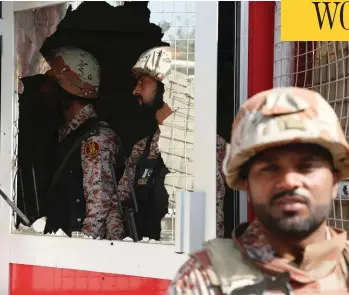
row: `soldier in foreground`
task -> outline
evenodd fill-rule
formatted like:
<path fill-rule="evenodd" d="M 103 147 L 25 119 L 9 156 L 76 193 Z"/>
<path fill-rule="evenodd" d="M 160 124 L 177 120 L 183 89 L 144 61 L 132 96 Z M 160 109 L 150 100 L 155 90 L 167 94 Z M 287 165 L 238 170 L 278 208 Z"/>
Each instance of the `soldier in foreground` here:
<path fill-rule="evenodd" d="M 336 197 L 339 181 L 349 176 L 349 147 L 335 112 L 321 95 L 309 90 L 297 88 L 279 88 L 260 93 L 248 100 L 240 110 L 233 125 L 231 143 L 227 151 L 223 169 L 228 185 L 232 188 L 246 191 L 248 198 L 252 203 L 256 218 L 252 223 L 239 225 L 232 234 L 232 240 L 215 239 L 206 243 L 203 250 L 193 254 L 179 271 L 168 291 L 168 295 L 183 294 L 348 294 L 348 276 L 349 250 L 346 231 L 328 227 L 326 221 L 331 209 L 332 200 Z"/>

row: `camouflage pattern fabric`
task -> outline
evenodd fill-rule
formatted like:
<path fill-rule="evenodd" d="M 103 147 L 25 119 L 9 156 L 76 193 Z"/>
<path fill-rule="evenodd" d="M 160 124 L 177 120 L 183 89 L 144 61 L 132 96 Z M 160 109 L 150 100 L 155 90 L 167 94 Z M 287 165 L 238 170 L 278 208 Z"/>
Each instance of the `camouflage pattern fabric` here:
<path fill-rule="evenodd" d="M 221 136 L 217 135 L 216 138 L 217 163 L 216 168 L 217 169 L 216 174 L 216 235 L 219 239 L 224 237 L 224 206 L 225 188 L 225 184 L 224 175 L 222 169 L 223 161 L 225 153 L 226 147 L 226 142 Z"/>
<path fill-rule="evenodd" d="M 291 88 L 277 88 L 259 93 L 252 97 L 242 106 L 236 117 L 232 127 L 232 132 L 231 143 L 226 153 L 223 166 L 223 170 L 226 177 L 226 181 L 230 188 L 244 190 L 239 175 L 239 170 L 242 165 L 252 157 L 263 150 L 274 146 L 292 143 L 312 143 L 317 144 L 325 148 L 331 152 L 333 156 L 335 165 L 339 172 L 342 179 L 349 177 L 349 146 L 335 112 L 325 99 L 318 93 L 307 89 L 297 88 L 289 87 Z"/>
<path fill-rule="evenodd" d="M 170 74 L 172 61 L 172 55 L 169 47 L 157 47 L 148 50 L 143 53 L 133 67 L 132 72 L 137 80 L 141 75 L 149 75 L 155 79 L 161 82 Z"/>
<path fill-rule="evenodd" d="M 53 58 L 49 59 L 48 62 L 50 64 L 51 68 L 46 74 L 55 78 L 63 89 L 72 94 L 81 97 L 89 99 L 96 99 L 99 91 L 100 77 L 100 66 L 94 56 L 82 49 L 70 47 L 63 47 L 54 51 Z"/>
<path fill-rule="evenodd" d="M 225 153 L 226 143 L 224 139 L 217 134 L 217 174 L 216 172 L 217 194 L 216 210 L 217 216 L 217 237 L 224 237 L 224 198 L 225 194 L 224 177 L 222 170 L 222 164 Z M 116 202 L 113 206 L 110 216 L 108 218 L 107 226 L 109 234 L 107 238 L 109 239 L 118 240 L 123 239 L 123 230 L 120 230 L 120 217 L 117 213 L 118 204 Z M 132 184 L 134 185 L 135 171 L 137 162 L 143 153 L 148 139 L 148 137 L 141 140 L 134 145 L 132 152 L 127 161 Z M 128 184 L 128 179 L 125 171 L 118 185 L 118 195 L 122 201 L 123 200 L 130 198 L 131 194 Z M 150 157 L 155 156 L 160 152 L 158 144 L 160 135 L 160 129 L 158 129 L 155 134 L 151 142 Z"/>
<path fill-rule="evenodd" d="M 233 232 L 233 239 L 232 243 L 236 243 L 242 252 L 247 257 L 266 274 L 271 275 L 281 274 L 286 271 L 290 272 L 290 282 L 295 294 L 320 294 L 324 295 L 337 294 L 349 294 L 348 285 L 348 277 L 349 249 L 346 232 L 331 228 L 328 228 L 328 239 L 319 243 L 310 245 L 305 250 L 304 260 L 299 264 L 295 264 L 291 261 L 287 261 L 278 257 L 268 242 L 263 234 L 261 226 L 258 221 L 254 221 L 248 227 L 242 235 L 238 238 Z M 167 295 L 192 295 L 202 294 L 219 295 L 228 294 L 223 292 L 219 287 L 219 277 L 213 272 L 208 253 L 205 251 L 201 251 L 192 255 L 190 259 L 184 264 L 177 274 L 168 291 Z M 263 294 L 283 294 L 275 292 L 266 292 Z"/>
<path fill-rule="evenodd" d="M 83 174 L 83 182 L 84 194 L 86 202 L 86 216 L 84 220 L 82 231 L 85 235 L 95 237 L 103 238 L 108 235 L 106 223 L 112 204 L 116 199 L 116 195 L 113 182 L 110 158 L 115 163 L 115 155 L 118 151 L 120 146 L 120 142 L 117 136 L 110 128 L 106 128 L 100 127 L 100 135 L 91 137 L 87 140 L 82 142 L 81 147 L 81 158 Z M 92 105 L 85 105 L 69 123 L 66 127 L 59 129 L 59 141 L 63 140 L 70 132 L 76 129 L 89 118 L 97 116 Z M 114 231 L 122 231 L 122 221 L 120 224 L 117 217 L 121 214 L 117 208 L 113 220 Z M 101 123 L 108 127 L 107 123 Z"/>
<path fill-rule="evenodd" d="M 108 218 L 107 227 L 107 239 L 116 240 L 120 240 L 124 238 L 124 231 L 122 226 L 122 231 L 120 225 L 122 223 L 122 219 L 118 212 L 119 212 L 117 198 L 113 204 L 112 209 Z M 149 137 L 146 137 L 135 144 L 132 150 L 131 154 L 127 160 L 127 163 L 131 180 L 132 186 L 134 186 L 136 167 L 136 165 L 144 150 Z M 131 198 L 131 193 L 128 182 L 128 177 L 125 169 L 124 173 L 119 182 L 117 192 L 118 197 L 122 200 L 126 200 Z M 156 157 L 160 153 L 159 149 L 158 144 L 160 133 L 160 129 L 158 129 L 154 135 L 151 142 L 150 147 L 150 152 L 149 157 Z"/>

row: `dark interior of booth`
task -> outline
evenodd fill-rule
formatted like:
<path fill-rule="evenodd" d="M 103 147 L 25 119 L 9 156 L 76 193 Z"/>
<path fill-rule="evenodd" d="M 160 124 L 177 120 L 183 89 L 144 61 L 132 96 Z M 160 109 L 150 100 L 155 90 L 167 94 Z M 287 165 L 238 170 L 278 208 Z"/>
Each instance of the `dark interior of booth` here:
<path fill-rule="evenodd" d="M 234 118 L 239 107 L 239 70 L 240 66 L 239 61 L 240 17 L 240 2 L 236 1 L 219 1 L 218 43 L 217 88 L 217 134 L 223 138 L 228 143 L 230 142 L 231 128 Z M 226 190 L 224 198 L 224 238 L 230 238 L 233 228 L 240 222 L 239 192 L 231 189 L 226 186 Z"/>
<path fill-rule="evenodd" d="M 129 70 L 145 50 L 158 46 L 170 45 L 162 41 L 163 35 L 161 28 L 154 24 L 150 23 L 150 12 L 147 1 L 124 2 L 124 6 L 112 7 L 107 3 L 102 1 L 92 1 L 81 3 L 76 10 L 68 9 L 64 18 L 58 25 L 56 31 L 44 41 L 40 51 L 44 58 L 48 58 L 53 49 L 63 46 L 75 46 L 88 51 L 96 57 L 101 66 L 101 80 L 99 101 L 95 104 L 98 115 L 103 119 L 110 123 L 116 132 L 121 138 L 126 156 L 130 154 L 132 146 L 139 140 L 154 133 L 157 126 L 153 121 L 139 116 L 132 106 L 132 91 L 135 82 Z M 47 100 L 40 94 L 40 89 L 47 79 L 42 73 L 33 76 L 21 78 L 24 85 L 24 92 L 19 95 L 19 102 L 18 169 L 16 180 L 14 184 L 17 188 L 17 205 L 27 216 L 32 222 L 43 216 L 43 212 L 39 212 L 45 201 L 43 197 L 47 188 L 46 173 L 45 169 L 60 121 L 57 115 L 57 109 L 47 104 Z M 229 143 L 232 122 L 239 106 L 239 19 L 240 3 L 231 1 L 219 1 L 218 57 L 217 118 L 217 133 Z M 226 192 L 224 200 L 224 214 L 225 237 L 231 237 L 231 231 L 239 222 L 239 193 L 226 187 Z M 43 180 L 33 186 L 33 177 Z M 18 226 L 21 221 L 18 217 L 15 225 Z"/>

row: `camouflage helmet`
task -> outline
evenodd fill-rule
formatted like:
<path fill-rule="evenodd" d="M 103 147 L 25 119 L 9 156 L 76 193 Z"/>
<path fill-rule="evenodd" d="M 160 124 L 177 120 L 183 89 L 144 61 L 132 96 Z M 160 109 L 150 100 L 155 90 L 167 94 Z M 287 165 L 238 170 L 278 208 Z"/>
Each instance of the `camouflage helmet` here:
<path fill-rule="evenodd" d="M 100 67 L 96 58 L 86 51 L 78 48 L 70 47 L 63 47 L 54 51 L 52 57 L 47 60 L 51 68 L 46 74 L 55 77 L 58 81 L 61 87 L 69 93 L 81 97 L 88 99 L 95 99 L 98 95 L 100 80 Z"/>
<path fill-rule="evenodd" d="M 240 174 L 240 169 L 251 157 L 264 150 L 269 148 L 292 143 L 311 143 L 319 145 L 325 148 L 332 154 L 335 167 L 339 172 L 342 179 L 349 177 L 349 146 L 339 122 L 337 115 L 329 104 L 319 93 L 306 89 L 289 87 L 291 88 L 277 88 L 259 93 L 252 97 L 242 106 L 237 115 L 232 127 L 232 131 L 231 142 L 227 149 L 223 165 L 223 169 L 227 183 L 231 188 L 244 190 L 243 183 Z"/>
<path fill-rule="evenodd" d="M 145 51 L 140 57 L 134 66 L 133 65 L 132 71 L 136 79 L 137 79 L 142 75 L 146 74 L 151 76 L 155 79 L 161 82 L 169 75 L 171 70 L 172 56 L 169 47 L 158 47 Z"/>

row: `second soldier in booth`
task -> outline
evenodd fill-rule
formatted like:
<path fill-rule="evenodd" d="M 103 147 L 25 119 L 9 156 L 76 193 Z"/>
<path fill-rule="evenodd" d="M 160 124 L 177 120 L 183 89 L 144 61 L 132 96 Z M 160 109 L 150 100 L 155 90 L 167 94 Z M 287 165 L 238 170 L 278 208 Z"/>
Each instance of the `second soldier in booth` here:
<path fill-rule="evenodd" d="M 106 224 L 107 217 L 111 209 L 112 199 L 116 197 L 112 174 L 112 166 L 115 161 L 115 156 L 120 146 L 120 141 L 109 125 L 98 118 L 93 107 L 93 102 L 97 99 L 100 81 L 100 68 L 96 59 L 89 53 L 78 48 L 64 47 L 56 50 L 48 62 L 51 68 L 46 74 L 52 77 L 50 85 L 44 87 L 56 87 L 52 91 L 61 105 L 63 121 L 57 135 L 57 141 L 50 165 L 51 180 L 47 196 L 46 214 L 47 218 L 44 233 L 55 233 L 60 229 L 71 237 L 73 232 L 81 232 L 89 237 L 98 238 L 104 238 L 108 236 Z M 113 227 L 114 233 L 122 230 L 122 223 L 118 228 L 116 220 Z"/>
<path fill-rule="evenodd" d="M 154 122 L 154 127 L 149 129 L 151 134 L 137 142 L 133 147 L 131 154 L 127 159 L 125 164 L 126 168 L 119 182 L 117 190 L 117 194 L 119 202 L 124 204 L 124 221 L 125 229 L 123 234 L 119 230 L 120 219 L 117 209 L 122 206 L 114 205 L 114 209 L 110 216 L 110 222 L 107 223 L 108 231 L 113 239 L 121 239 L 125 237 L 131 237 L 135 242 L 145 237 L 152 239 L 159 240 L 161 231 L 161 220 L 168 212 L 168 200 L 169 196 L 166 190 L 164 182 L 166 176 L 169 172 L 164 163 L 159 150 L 159 143 L 160 131 L 159 127 L 172 112 L 168 105 L 163 101 L 164 89 L 164 79 L 170 74 L 172 61 L 171 53 L 169 47 L 157 47 L 146 51 L 140 57 L 132 69 L 136 82 L 133 94 L 138 105 L 140 116 Z M 127 208 L 132 210 L 134 218 L 134 227 L 132 230 L 132 216 L 127 216 L 126 212 Z"/>

